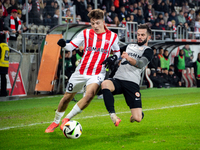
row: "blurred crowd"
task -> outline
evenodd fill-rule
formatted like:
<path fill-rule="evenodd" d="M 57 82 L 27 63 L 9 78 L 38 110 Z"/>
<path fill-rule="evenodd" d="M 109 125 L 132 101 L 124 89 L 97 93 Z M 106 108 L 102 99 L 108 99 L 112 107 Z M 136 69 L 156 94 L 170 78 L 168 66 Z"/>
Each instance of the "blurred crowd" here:
<path fill-rule="evenodd" d="M 200 22 L 200 12 L 199 8 L 195 9 L 198 4 L 199 3 L 194 0 L 135 0 L 97 0 L 97 7 L 105 11 L 105 22 L 111 24 L 115 24 L 118 26 L 125 21 L 137 22 L 138 24 L 146 22 L 151 24 L 149 25 L 154 29 L 173 30 L 179 25 L 187 27 L 191 31 L 195 31 L 196 26 L 200 25 L 194 22 Z M 33 23 L 37 25 L 47 25 L 52 27 L 58 24 L 58 19 L 60 14 L 59 7 L 59 2 L 55 0 L 28 0 L 28 5 L 29 23 Z M 68 19 L 61 19 L 64 21 L 72 21 L 70 17 L 74 17 L 73 10 L 73 5 L 77 6 L 76 7 L 76 17 L 75 15 L 77 21 L 89 22 L 90 21 L 87 15 L 94 7 L 94 0 L 62 0 L 62 17 L 68 17 Z M 3 11 L 3 17 L 5 17 L 11 13 L 12 9 L 16 9 L 20 19 L 22 23 L 26 23 L 26 5 L 25 0 L 1 0 L 0 7 Z"/>
<path fill-rule="evenodd" d="M 153 87 L 161 88 L 162 87 L 187 87 L 186 82 L 190 80 L 193 82 L 190 86 L 191 87 L 195 85 L 200 88 L 200 53 L 198 53 L 197 58 L 194 58 L 193 51 L 187 43 L 183 48 L 177 51 L 177 55 L 174 57 L 170 57 L 169 59 L 169 51 L 165 49 L 165 51 L 161 46 L 158 50 L 154 47 L 152 47 L 154 54 L 153 58 L 147 67 L 151 70 L 150 71 L 149 77 L 153 83 Z M 184 79 L 184 74 L 187 79 Z M 170 60 L 170 58 L 172 59 L 174 60 Z"/>

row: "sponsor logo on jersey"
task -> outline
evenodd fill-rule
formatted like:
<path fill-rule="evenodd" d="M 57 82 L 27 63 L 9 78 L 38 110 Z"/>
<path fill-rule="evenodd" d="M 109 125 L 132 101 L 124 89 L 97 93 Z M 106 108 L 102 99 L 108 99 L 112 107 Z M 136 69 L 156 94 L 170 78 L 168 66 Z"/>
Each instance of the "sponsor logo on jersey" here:
<path fill-rule="evenodd" d="M 108 54 L 109 51 L 106 49 L 93 47 L 86 47 L 86 51 L 90 51 L 101 52 L 105 54 Z"/>
<path fill-rule="evenodd" d="M 141 58 L 141 56 L 140 56 L 136 53 L 128 53 L 129 56 L 136 58 Z"/>
<path fill-rule="evenodd" d="M 135 95 L 136 97 L 140 97 L 140 93 L 138 92 L 136 92 Z"/>

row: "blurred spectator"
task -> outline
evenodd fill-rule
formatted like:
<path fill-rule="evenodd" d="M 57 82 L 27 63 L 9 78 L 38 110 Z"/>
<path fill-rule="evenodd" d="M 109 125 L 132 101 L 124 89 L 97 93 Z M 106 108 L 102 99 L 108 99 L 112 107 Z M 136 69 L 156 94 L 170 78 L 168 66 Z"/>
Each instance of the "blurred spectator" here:
<path fill-rule="evenodd" d="M 105 8 L 106 6 L 106 11 L 109 12 L 111 7 L 113 3 L 112 0 L 106 0 L 106 2 L 104 4 Z M 129 0 L 127 0 L 127 1 L 128 1 Z"/>
<path fill-rule="evenodd" d="M 157 12 L 157 14 L 162 13 L 164 16 L 164 12 L 162 4 L 162 0 L 155 0 L 155 2 L 152 7 L 154 8 L 156 14 Z"/>
<path fill-rule="evenodd" d="M 174 33 L 174 38 L 177 38 L 177 32 L 176 21 L 174 20 L 170 21 L 172 22 L 172 25 Z"/>
<path fill-rule="evenodd" d="M 165 30 L 166 26 L 165 27 L 164 19 L 161 19 L 159 23 L 160 23 L 160 28 L 161 26 L 162 30 Z M 166 34 L 165 32 L 164 35 Z"/>
<path fill-rule="evenodd" d="M 75 67 L 75 63 L 72 63 L 72 57 L 70 53 L 71 53 L 70 51 L 66 51 L 65 56 L 65 74 L 68 78 L 69 79 L 74 71 L 75 71 L 76 65 Z M 75 49 L 72 53 L 73 53 L 72 56 L 73 54 L 76 55 L 75 51 L 76 53 L 76 51 Z"/>
<path fill-rule="evenodd" d="M 77 0 L 76 5 L 76 14 L 81 16 L 82 21 L 84 19 L 82 18 L 83 16 L 84 13 L 85 15 L 86 5 L 84 1 L 84 0 Z M 101 8 L 102 8 L 102 7 L 101 6 Z"/>
<path fill-rule="evenodd" d="M 154 47 L 152 47 L 154 53 L 153 57 L 148 66 L 150 69 L 153 68 L 157 71 L 157 70 L 161 70 L 160 65 L 160 60 L 157 53 L 157 49 Z"/>
<path fill-rule="evenodd" d="M 155 21 L 154 26 L 153 24 L 152 29 L 158 30 L 162 30 L 162 28 L 160 26 L 159 21 Z M 155 34 L 156 35 L 155 39 L 160 40 L 162 36 L 162 32 L 156 31 Z"/>
<path fill-rule="evenodd" d="M 4 25 L 3 11 L 0 7 L 0 43 L 5 43 L 6 41 L 6 35 L 7 29 Z"/>
<path fill-rule="evenodd" d="M 183 3 L 182 9 L 183 13 L 189 13 L 190 8 L 187 1 L 184 2 L 186 3 Z"/>
<path fill-rule="evenodd" d="M 47 4 L 44 9 L 43 22 L 44 25 L 47 26 L 51 26 L 53 15 L 54 17 L 55 10 L 54 5 L 54 1 L 47 1 Z"/>
<path fill-rule="evenodd" d="M 0 72 L 1 82 L 0 80 L 1 84 L 0 97 L 6 96 L 8 95 L 7 92 L 7 83 L 6 74 L 8 74 L 9 60 L 9 55 L 10 51 L 9 48 L 6 43 L 2 42 L 0 42 Z"/>
<path fill-rule="evenodd" d="M 69 8 L 70 6 L 69 2 L 67 1 L 69 0 L 63 0 L 63 4 L 64 8 Z M 72 4 L 71 3 L 71 5 L 72 5 Z"/>
<path fill-rule="evenodd" d="M 129 14 L 133 13 L 134 9 L 134 8 L 133 4 L 130 4 L 129 8 L 127 10 L 128 14 Z"/>
<path fill-rule="evenodd" d="M 200 19 L 198 18 L 195 22 L 195 31 L 193 31 L 197 33 L 195 35 L 196 39 L 200 39 Z"/>
<path fill-rule="evenodd" d="M 13 5 L 10 4 L 10 0 L 5 0 L 4 5 L 5 8 L 7 9 Z"/>
<path fill-rule="evenodd" d="M 183 26 L 184 28 L 183 27 L 184 34 L 188 36 L 189 40 L 190 39 L 192 38 L 192 34 L 187 32 L 191 32 L 191 28 L 189 27 L 187 22 L 185 22 Z"/>
<path fill-rule="evenodd" d="M 160 76 L 158 76 L 155 69 L 153 68 L 152 67 L 151 72 L 150 76 L 149 76 L 151 80 L 153 83 L 153 87 L 162 88 L 162 84 L 163 84 L 161 79 Z"/>
<path fill-rule="evenodd" d="M 185 60 L 184 51 L 182 49 L 179 51 L 179 55 L 175 56 L 174 61 L 174 67 L 176 75 L 178 76 L 181 81 L 182 77 L 182 70 L 185 70 Z"/>
<path fill-rule="evenodd" d="M 138 11 L 140 9 L 143 16 L 144 14 L 143 10 L 143 6 L 141 2 L 141 1 L 138 1 Z"/>
<path fill-rule="evenodd" d="M 128 9 L 130 4 L 129 1 L 130 0 L 119 0 L 119 4 L 120 6 L 124 6 L 126 10 L 127 9 Z"/>
<path fill-rule="evenodd" d="M 166 11 L 166 14 L 165 12 L 163 17 L 166 27 L 168 25 L 168 21 L 169 15 Z"/>
<path fill-rule="evenodd" d="M 15 49 L 17 49 L 17 39 L 18 35 L 22 33 L 21 27 L 22 29 L 22 27 L 20 19 L 17 16 L 17 11 L 18 10 L 14 9 L 11 11 L 11 15 L 8 15 L 5 19 L 5 27 L 9 30 L 10 34 L 10 37 L 8 43 L 9 46 Z"/>
<path fill-rule="evenodd" d="M 100 9 L 102 9 L 103 6 L 106 6 L 106 0 L 97 0 L 97 7 Z"/>
<path fill-rule="evenodd" d="M 55 12 L 54 16 L 53 16 L 51 24 L 51 28 L 57 25 L 58 25 L 59 17 L 60 13 L 59 9 L 56 9 Z"/>
<path fill-rule="evenodd" d="M 187 44 L 182 48 L 184 52 L 185 60 L 186 67 L 191 67 L 192 62 L 193 58 L 193 52 L 190 48 L 188 44 Z"/>
<path fill-rule="evenodd" d="M 109 12 L 108 13 L 110 14 L 108 14 L 111 19 L 114 20 L 115 16 L 117 15 L 115 11 L 115 7 L 116 6 L 112 5 Z"/>
<path fill-rule="evenodd" d="M 165 1 L 161 1 L 163 2 L 161 3 L 163 12 L 166 13 L 167 12 L 168 14 L 169 10 L 169 8 L 166 4 Z M 163 15 L 164 17 L 164 14 Z"/>
<path fill-rule="evenodd" d="M 144 15 L 143 17 L 142 11 L 143 10 L 139 9 L 138 8 L 137 19 L 138 24 L 144 24 L 145 22 Z"/>
<path fill-rule="evenodd" d="M 164 60 L 165 62 L 164 57 L 163 55 L 164 51 L 162 47 L 160 47 L 159 50 L 159 54 L 158 55 L 160 62 L 160 66 L 158 66 L 162 69 L 165 68 L 165 64 Z"/>
<path fill-rule="evenodd" d="M 0 6 L 0 45 L 1 43 L 0 50 L 0 69 L 1 85 L 1 89 L 0 96 L 7 96 L 7 91 L 6 93 L 7 85 L 6 74 L 8 73 L 9 61 L 9 49 L 6 43 L 6 36 L 5 36 L 7 31 L 5 30 L 7 30 L 4 25 L 3 10 Z"/>
<path fill-rule="evenodd" d="M 3 17 L 5 18 L 8 14 L 7 10 L 6 9 L 3 5 L 1 1 L 0 2 L 0 7 L 3 11 Z"/>
<path fill-rule="evenodd" d="M 94 4 L 93 0 L 86 0 L 87 4 L 87 5 L 91 5 L 94 10 Z M 110 7 L 109 6 L 109 8 L 110 8 Z"/>
<path fill-rule="evenodd" d="M 110 17 L 108 12 L 103 13 L 105 14 L 105 23 L 112 24 L 113 22 L 113 21 Z"/>
<path fill-rule="evenodd" d="M 163 69 L 165 69 L 169 70 L 170 62 L 169 58 L 169 54 L 168 50 L 164 50 L 164 55 L 163 53 L 164 59 L 164 65 Z"/>
<path fill-rule="evenodd" d="M 155 13 L 154 9 L 153 9 L 151 4 L 149 4 L 147 8 L 148 8 L 144 13 L 145 22 L 151 22 L 149 23 L 154 24 L 155 18 Z"/>
<path fill-rule="evenodd" d="M 168 21 L 170 21 L 174 20 L 176 24 L 175 23 L 176 27 L 178 24 L 178 20 L 176 14 L 176 12 L 174 10 L 169 16 Z"/>
<path fill-rule="evenodd" d="M 134 10 L 137 9 L 138 11 L 139 8 L 137 2 L 134 2 L 133 4 Z"/>
<path fill-rule="evenodd" d="M 113 21 L 114 24 L 118 27 L 120 23 L 118 16 L 115 16 L 114 20 Z M 117 33 L 116 31 L 115 33 Z M 114 31 L 113 30 L 113 32 L 114 32 Z"/>
<path fill-rule="evenodd" d="M 66 12 L 66 16 L 64 17 L 69 17 L 65 19 L 65 23 L 66 22 L 72 23 L 72 18 L 70 17 L 72 17 L 71 13 L 69 9 L 67 9 Z"/>
<path fill-rule="evenodd" d="M 28 14 L 32 9 L 32 0 L 28 0 Z M 25 2 L 22 8 L 22 12 L 25 12 L 24 15 L 26 14 L 26 4 Z"/>
<path fill-rule="evenodd" d="M 29 23 L 34 23 L 36 25 L 41 25 L 43 22 L 42 18 L 43 19 L 42 17 L 41 19 L 40 8 L 38 1 L 32 1 L 32 8 L 29 13 Z"/>
<path fill-rule="evenodd" d="M 173 28 L 172 23 L 173 22 L 169 21 L 167 27 L 166 25 L 166 30 L 169 31 L 173 31 Z M 173 37 L 174 33 L 166 32 L 166 38 L 173 38 L 174 36 Z"/>
<path fill-rule="evenodd" d="M 179 14 L 177 17 L 179 24 L 182 23 L 183 25 L 186 21 L 186 19 L 185 18 L 182 10 L 181 11 L 180 9 Z"/>
<path fill-rule="evenodd" d="M 120 22 L 125 18 L 127 17 L 125 12 L 125 8 L 126 7 L 122 6 L 120 8 L 120 14 L 119 12 L 118 17 Z"/>
<path fill-rule="evenodd" d="M 182 84 L 179 78 L 174 72 L 172 69 L 169 69 L 168 76 L 168 81 L 170 85 L 170 87 L 181 87 L 182 85 Z"/>
<path fill-rule="evenodd" d="M 86 8 L 84 12 L 83 10 L 83 13 L 79 16 L 81 16 L 81 20 L 84 22 L 90 22 L 90 20 L 88 16 L 87 16 L 90 11 L 92 10 L 92 6 L 90 4 L 89 6 L 88 4 L 87 9 Z"/>
<path fill-rule="evenodd" d="M 194 68 L 195 78 L 196 76 L 197 87 L 200 87 L 200 53 L 198 53 L 197 59 L 195 63 L 194 61 Z"/>
<path fill-rule="evenodd" d="M 161 19 L 163 19 L 163 14 L 161 13 L 159 13 L 158 16 L 155 21 L 158 22 L 160 22 Z"/>
<path fill-rule="evenodd" d="M 175 12 L 175 9 L 173 3 L 170 1 L 168 5 L 168 8 L 169 12 L 167 13 L 171 14 L 174 10 Z"/>
<path fill-rule="evenodd" d="M 16 9 L 17 11 L 18 7 L 16 1 L 17 0 L 12 0 L 10 1 L 11 5 L 12 6 L 7 9 L 8 14 L 11 14 L 11 11 L 14 9 Z"/>
<path fill-rule="evenodd" d="M 188 15 L 188 24 L 190 27 L 192 31 L 194 31 L 195 17 L 195 13 L 194 9 L 191 9 Z"/>

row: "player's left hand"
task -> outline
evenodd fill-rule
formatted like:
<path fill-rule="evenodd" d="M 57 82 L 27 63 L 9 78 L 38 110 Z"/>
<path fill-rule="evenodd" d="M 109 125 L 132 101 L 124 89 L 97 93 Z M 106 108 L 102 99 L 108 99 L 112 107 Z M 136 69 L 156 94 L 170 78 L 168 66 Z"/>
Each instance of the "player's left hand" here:
<path fill-rule="evenodd" d="M 66 46 L 66 41 L 63 39 L 59 39 L 59 41 L 57 43 L 59 46 L 64 47 Z"/>
<path fill-rule="evenodd" d="M 102 64 L 105 64 L 105 67 L 108 68 L 110 68 L 113 64 L 114 66 L 115 61 L 117 60 L 117 56 L 115 55 L 109 57 L 105 60 L 104 60 Z"/>

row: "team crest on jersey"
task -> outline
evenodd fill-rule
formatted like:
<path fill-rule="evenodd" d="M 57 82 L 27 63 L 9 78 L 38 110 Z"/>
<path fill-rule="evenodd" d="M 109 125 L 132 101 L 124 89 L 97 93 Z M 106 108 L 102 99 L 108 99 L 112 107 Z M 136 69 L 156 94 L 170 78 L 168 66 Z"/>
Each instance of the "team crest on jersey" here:
<path fill-rule="evenodd" d="M 135 95 L 136 97 L 140 97 L 140 93 L 138 92 L 136 92 Z"/>
<path fill-rule="evenodd" d="M 145 48 L 143 47 L 139 47 L 139 50 L 143 50 Z"/>

